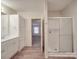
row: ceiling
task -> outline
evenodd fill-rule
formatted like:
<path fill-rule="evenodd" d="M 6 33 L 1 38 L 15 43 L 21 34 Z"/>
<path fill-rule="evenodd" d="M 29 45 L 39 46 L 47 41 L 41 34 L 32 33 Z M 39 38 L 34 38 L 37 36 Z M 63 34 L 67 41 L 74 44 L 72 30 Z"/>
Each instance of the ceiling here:
<path fill-rule="evenodd" d="M 39 12 L 44 10 L 44 0 L 2 0 L 1 2 L 6 5 L 16 10 L 17 11 L 26 11 L 30 12 L 31 11 L 36 11 L 34 12 L 38 11 L 36 12 L 40 11 Z M 57 11 L 61 10 L 67 6 L 72 0 L 48 0 L 48 10 L 51 11 Z"/>
<path fill-rule="evenodd" d="M 2 0 L 1 2 L 6 5 L 16 10 L 17 11 L 29 11 L 27 12 L 32 11 L 36 11 L 34 12 L 38 11 L 41 12 L 39 11 L 43 11 L 44 5 L 43 7 L 44 3 L 43 5 L 43 0 Z"/>
<path fill-rule="evenodd" d="M 72 0 L 48 0 L 48 7 L 49 11 L 53 11 L 51 10 L 56 11 L 61 10 L 65 8 L 68 4 L 70 4 Z"/>

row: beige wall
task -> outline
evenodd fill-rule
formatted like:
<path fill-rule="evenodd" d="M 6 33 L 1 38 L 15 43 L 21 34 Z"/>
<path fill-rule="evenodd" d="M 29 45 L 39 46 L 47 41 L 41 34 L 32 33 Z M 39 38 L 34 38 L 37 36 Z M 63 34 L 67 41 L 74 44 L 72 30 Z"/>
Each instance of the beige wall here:
<path fill-rule="evenodd" d="M 77 46 L 76 48 L 77 44 L 76 46 L 77 40 L 77 4 L 76 6 L 77 3 L 76 2 L 78 1 L 74 0 L 71 2 L 72 3 L 68 5 L 63 11 L 62 14 L 64 15 L 62 16 L 73 17 L 73 42 L 74 40 L 73 44 L 74 42 L 73 47 L 74 51 L 76 52 Z"/>
<path fill-rule="evenodd" d="M 62 15 L 63 14 L 59 11 L 48 11 L 48 17 L 61 17 Z"/>
<path fill-rule="evenodd" d="M 43 14 L 44 16 L 43 12 L 18 12 L 18 14 L 25 18 L 26 22 L 26 46 L 32 46 L 32 40 L 31 35 L 32 31 L 31 33 L 32 29 L 31 31 L 31 24 L 32 26 L 31 21 L 33 18 L 43 18 Z"/>

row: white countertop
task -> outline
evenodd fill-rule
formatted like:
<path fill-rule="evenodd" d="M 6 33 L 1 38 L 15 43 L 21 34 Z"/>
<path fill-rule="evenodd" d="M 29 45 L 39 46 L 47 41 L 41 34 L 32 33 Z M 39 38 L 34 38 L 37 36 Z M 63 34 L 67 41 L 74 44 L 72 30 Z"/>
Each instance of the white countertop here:
<path fill-rule="evenodd" d="M 1 39 L 1 42 L 4 42 L 8 40 L 12 40 L 11 39 L 19 37 L 18 35 L 8 35 L 10 36 L 6 36 L 6 37 Z"/>

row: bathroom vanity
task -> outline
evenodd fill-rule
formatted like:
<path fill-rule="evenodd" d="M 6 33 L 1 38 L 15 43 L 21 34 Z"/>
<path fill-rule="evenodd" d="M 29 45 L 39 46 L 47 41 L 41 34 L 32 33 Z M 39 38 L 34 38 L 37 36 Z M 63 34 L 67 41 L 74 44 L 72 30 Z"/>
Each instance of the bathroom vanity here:
<path fill-rule="evenodd" d="M 1 38 L 1 59 L 9 59 L 13 56 L 18 52 L 21 51 L 24 47 L 25 46 L 25 43 L 26 41 L 25 41 L 25 20 L 21 16 L 18 15 L 8 15 L 8 16 L 6 16 L 7 18 L 5 18 L 4 14 L 2 17 L 3 17 L 1 20 L 5 20 L 5 19 L 8 19 L 8 21 L 7 21 L 8 23 L 5 25 L 4 23 L 6 23 L 5 21 L 3 23 L 2 25 L 3 25 L 2 30 L 5 30 L 1 33 L 2 34 L 2 38 Z M 6 25 L 9 25 L 6 27 Z M 5 27 L 6 27 L 6 28 Z M 5 28 L 5 29 L 4 29 Z M 7 31 L 6 31 L 7 30 Z M 6 34 L 6 35 L 5 35 Z"/>

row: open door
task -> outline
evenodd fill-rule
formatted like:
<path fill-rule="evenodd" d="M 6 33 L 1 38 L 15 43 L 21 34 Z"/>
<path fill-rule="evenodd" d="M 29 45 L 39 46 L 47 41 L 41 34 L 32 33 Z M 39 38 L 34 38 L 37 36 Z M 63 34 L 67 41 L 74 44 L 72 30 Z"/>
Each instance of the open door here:
<path fill-rule="evenodd" d="M 45 20 L 41 19 L 41 51 L 44 52 L 44 21 Z"/>
<path fill-rule="evenodd" d="M 41 23 L 41 51 L 44 52 L 44 20 L 42 18 Z"/>
<path fill-rule="evenodd" d="M 44 50 L 44 20 L 42 19 L 32 19 L 32 47 L 36 48 L 40 48 L 43 53 Z"/>
<path fill-rule="evenodd" d="M 32 47 L 37 48 L 41 48 L 41 20 L 39 19 L 32 19 Z"/>

